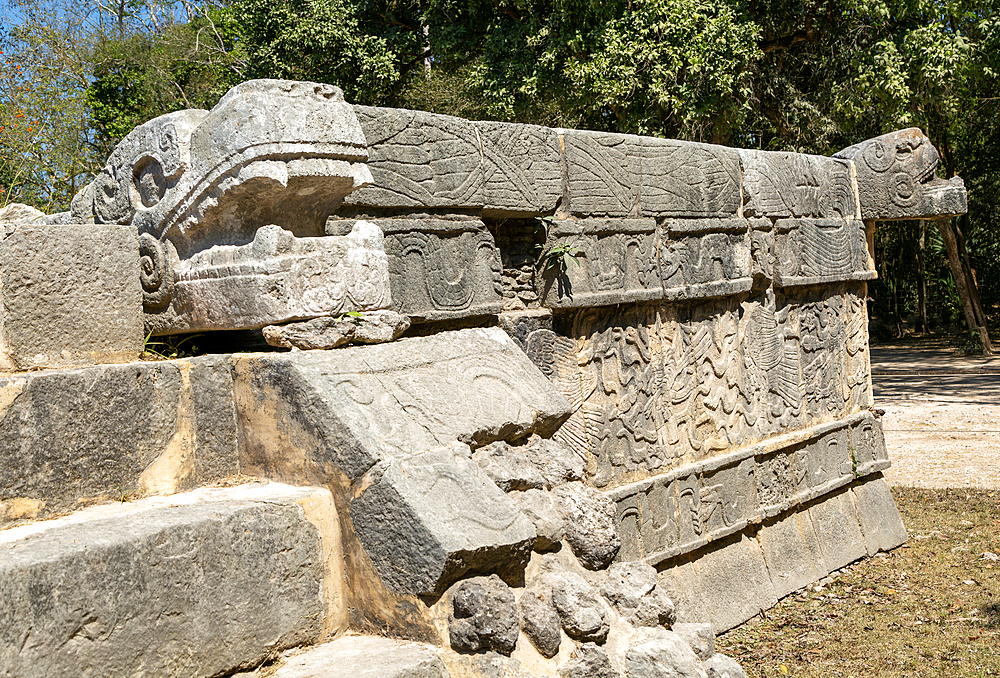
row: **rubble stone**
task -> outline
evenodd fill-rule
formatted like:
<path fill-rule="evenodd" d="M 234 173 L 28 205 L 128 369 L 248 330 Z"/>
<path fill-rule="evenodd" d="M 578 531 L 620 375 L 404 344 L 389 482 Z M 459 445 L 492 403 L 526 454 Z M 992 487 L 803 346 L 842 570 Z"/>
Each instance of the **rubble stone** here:
<path fill-rule="evenodd" d="M 615 528 L 616 518 L 616 508 L 614 502 L 600 491 L 580 483 L 571 483 L 555 488 L 558 509 L 566 523 L 566 537 L 574 553 L 583 565 L 589 569 L 596 570 L 606 567 L 618 552 L 621 546 L 621 541 Z"/>
<path fill-rule="evenodd" d="M 514 650 L 519 632 L 519 619 L 513 591 L 498 577 L 493 574 L 489 577 L 477 577 L 463 581 L 455 586 L 451 595 L 452 613 L 449 618 L 449 630 L 451 647 L 458 652 L 475 652 L 492 650 L 509 656 Z"/>

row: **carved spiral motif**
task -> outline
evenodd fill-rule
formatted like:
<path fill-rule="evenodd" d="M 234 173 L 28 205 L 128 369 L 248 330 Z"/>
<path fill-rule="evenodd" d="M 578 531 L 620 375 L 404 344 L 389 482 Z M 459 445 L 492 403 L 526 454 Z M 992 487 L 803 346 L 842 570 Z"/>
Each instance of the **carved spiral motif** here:
<path fill-rule="evenodd" d="M 863 156 L 865 162 L 874 172 L 879 173 L 885 172 L 895 163 L 896 157 L 896 153 L 894 147 L 879 140 L 872 140 L 864 151 Z"/>
<path fill-rule="evenodd" d="M 890 189 L 890 196 L 893 202 L 902 207 L 911 207 L 917 204 L 920 199 L 920 187 L 911 174 L 901 172 L 894 175 Z"/>
<path fill-rule="evenodd" d="M 173 278 L 168 259 L 163 245 L 155 237 L 148 233 L 144 233 L 139 236 L 140 270 L 140 279 L 143 290 L 143 302 L 146 309 L 153 310 L 161 308 L 170 302 L 172 296 Z"/>

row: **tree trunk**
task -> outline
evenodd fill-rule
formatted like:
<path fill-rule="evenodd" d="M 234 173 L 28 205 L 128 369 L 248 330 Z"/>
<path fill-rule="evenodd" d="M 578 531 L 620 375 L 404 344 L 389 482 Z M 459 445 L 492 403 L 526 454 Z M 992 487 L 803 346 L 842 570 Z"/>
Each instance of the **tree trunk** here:
<path fill-rule="evenodd" d="M 925 255 L 927 224 L 926 220 L 919 221 L 919 233 L 917 253 L 918 302 L 918 311 L 920 332 L 925 335 L 929 333 L 926 302 L 927 287 L 925 265 Z"/>
<path fill-rule="evenodd" d="M 990 355 L 994 352 L 985 326 L 978 324 L 972 295 L 976 293 L 974 288 L 970 289 L 968 276 L 963 264 L 955 229 L 951 218 L 936 222 L 946 247 L 949 263 L 962 304 L 968 327 L 973 334 L 979 337 L 984 354 Z"/>
<path fill-rule="evenodd" d="M 972 293 L 971 296 L 973 304 L 973 309 L 976 315 L 977 324 L 982 327 L 987 326 L 986 315 L 983 309 L 979 293 L 978 284 L 970 262 L 965 242 L 964 233 L 962 229 L 962 222 L 967 223 L 967 215 L 962 215 L 954 225 L 961 260 L 966 274 L 967 285 Z"/>

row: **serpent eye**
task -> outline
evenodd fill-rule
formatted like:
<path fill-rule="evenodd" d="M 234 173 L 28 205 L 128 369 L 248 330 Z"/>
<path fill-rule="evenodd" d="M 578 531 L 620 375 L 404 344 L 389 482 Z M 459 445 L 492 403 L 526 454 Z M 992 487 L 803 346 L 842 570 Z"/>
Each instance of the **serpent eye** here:
<path fill-rule="evenodd" d="M 157 205 L 166 193 L 166 179 L 162 165 L 157 158 L 150 156 L 144 156 L 135 163 L 133 174 L 133 183 L 144 206 L 148 208 Z"/>

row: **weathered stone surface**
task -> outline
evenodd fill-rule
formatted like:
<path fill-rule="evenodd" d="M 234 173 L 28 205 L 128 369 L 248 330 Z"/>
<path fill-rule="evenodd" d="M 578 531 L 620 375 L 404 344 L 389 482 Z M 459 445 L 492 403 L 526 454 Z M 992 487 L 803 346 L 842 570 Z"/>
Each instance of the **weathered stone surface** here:
<path fill-rule="evenodd" d="M 657 586 L 657 573 L 653 567 L 642 561 L 617 562 L 611 566 L 601 587 L 601 593 L 608 599 L 623 618 L 634 626 L 654 627 L 658 626 L 671 627 L 676 617 L 673 603 L 662 589 Z"/>
<path fill-rule="evenodd" d="M 393 307 L 397 312 L 409 315 L 414 321 L 434 321 L 499 313 L 502 309 L 501 259 L 492 236 L 480 220 L 449 220 L 429 219 L 378 219 L 377 223 L 385 231 Z"/>
<path fill-rule="evenodd" d="M 514 651 L 519 632 L 519 616 L 513 592 L 498 576 L 492 575 L 488 577 L 477 577 L 463 581 L 456 585 L 450 595 L 453 610 L 449 617 L 449 635 L 452 649 L 461 652 L 475 652 L 491 650 L 507 655 Z"/>
<path fill-rule="evenodd" d="M 684 642 L 688 644 L 700 660 L 705 661 L 709 659 L 714 655 L 715 641 L 715 635 L 711 623 L 676 623 L 672 629 Z"/>
<path fill-rule="evenodd" d="M 324 614 L 322 545 L 320 532 L 305 517 L 302 503 L 321 490 L 269 485 L 195 492 L 193 499 L 180 494 L 169 502 L 155 499 L 92 509 L 85 513 L 0 531 L 0 675 L 19 678 L 73 676 L 110 678 L 140 675 L 174 676 L 216 675 L 256 664 L 283 649 L 316 640 L 321 631 Z"/>
<path fill-rule="evenodd" d="M 371 185 L 352 194 L 344 202 L 352 206 L 482 208 L 485 202 L 483 165 L 481 161 L 481 151 L 474 124 L 461 118 L 410 110 L 354 106 L 369 148 L 369 166 L 373 178 Z"/>
<path fill-rule="evenodd" d="M 456 678 L 532 678 L 530 673 L 523 672 L 520 661 L 492 651 L 483 653 L 471 654 L 455 654 L 447 657 L 448 666 L 452 676 Z"/>
<path fill-rule="evenodd" d="M 661 235 L 659 246 L 659 265 L 664 298 L 674 300 L 727 296 L 749 291 L 752 284 L 751 242 L 747 222 L 742 219 L 673 219 L 666 222 L 666 235 Z"/>
<path fill-rule="evenodd" d="M 811 506 L 809 510 L 819 540 L 824 562 L 829 571 L 837 570 L 867 555 L 866 543 L 860 527 L 859 520 L 851 492 L 845 489 L 824 498 L 824 501 Z"/>
<path fill-rule="evenodd" d="M 785 152 L 775 152 L 739 149 L 743 174 L 744 217 L 770 217 L 859 218 L 855 187 L 849 163 L 833 158 Z"/>
<path fill-rule="evenodd" d="M 662 297 L 658 270 L 656 222 L 652 219 L 585 219 L 554 221 L 547 235 L 546 248 L 542 255 L 540 276 L 535 278 L 542 303 L 553 308 L 587 307 L 645 301 Z"/>
<path fill-rule="evenodd" d="M 126 226 L 36 225 L 14 223 L 0 228 L 0 370 L 25 370 L 33 368 L 135 361 L 141 353 L 144 339 L 139 281 L 139 254 L 134 232 Z"/>
<path fill-rule="evenodd" d="M 641 205 L 643 216 L 681 216 L 718 217 L 735 216 L 740 205 L 740 179 L 739 156 L 735 149 L 712 145 L 665 139 L 641 137 L 642 166 Z"/>
<path fill-rule="evenodd" d="M 566 524 L 566 537 L 575 555 L 586 568 L 595 570 L 605 568 L 618 552 L 621 545 L 621 541 L 615 530 L 616 514 L 614 502 L 602 492 L 581 483 L 571 483 L 557 487 L 554 491 L 557 498 L 557 507 Z"/>
<path fill-rule="evenodd" d="M 322 235 L 325 221 L 350 191 L 372 181 L 365 164 L 368 154 L 359 121 L 337 87 L 312 83 L 254 79 L 232 88 L 211 111 L 187 110 L 161 116 L 132 130 L 117 146 L 91 189 L 73 201 L 73 218 L 130 225 L 140 234 L 144 301 L 150 326 L 158 333 L 204 329 L 235 329 L 306 317 L 304 310 L 320 306 L 328 309 L 313 316 L 337 312 L 346 303 L 328 276 L 347 263 L 326 251 L 326 245 L 307 240 L 293 245 L 287 239 Z M 311 275 L 302 250 L 321 256 L 316 263 L 324 275 Z M 257 229 L 274 224 L 291 232 L 287 237 L 275 232 L 256 237 Z M 266 282 L 287 281 L 291 289 L 272 293 Z M 340 278 L 340 286 L 355 285 L 356 281 Z"/>
<path fill-rule="evenodd" d="M 737 662 L 728 656 L 716 653 L 711 658 L 704 662 L 704 667 L 706 670 L 709 678 L 747 678 L 746 674 Z"/>
<path fill-rule="evenodd" d="M 529 518 L 534 526 L 536 533 L 535 550 L 542 551 L 553 548 L 559 544 L 565 535 L 565 524 L 558 511 L 554 497 L 550 493 L 535 489 L 531 489 L 512 495 L 522 513 Z"/>
<path fill-rule="evenodd" d="M 642 182 L 642 138 L 630 135 L 573 130 L 568 130 L 563 133 L 568 179 L 569 208 L 572 214 L 580 216 L 615 216 L 619 217 L 638 216 L 640 191 Z"/>
<path fill-rule="evenodd" d="M 583 479 L 583 461 L 564 445 L 554 440 L 536 437 L 532 437 L 526 444 L 512 445 L 503 440 L 478 449 L 472 457 L 496 483 L 504 491 L 539 489 L 549 489 L 566 483 Z"/>
<path fill-rule="evenodd" d="M 0 378 L 0 523 L 42 517 L 93 501 L 117 499 L 137 493 L 173 493 L 239 473 L 236 424 L 229 356 L 206 356 L 198 358 L 37 372 Z"/>
<path fill-rule="evenodd" d="M 775 234 L 775 260 L 774 281 L 777 286 L 813 285 L 844 280 L 873 280 L 877 274 L 869 266 L 866 232 L 863 222 L 856 220 L 779 219 L 776 223 Z"/>
<path fill-rule="evenodd" d="M 38 222 L 46 216 L 45 213 L 31 206 L 19 203 L 11 203 L 0 209 L 0 222 Z"/>
<path fill-rule="evenodd" d="M 765 524 L 756 536 L 762 549 L 776 597 L 781 598 L 825 576 L 831 570 L 825 564 L 819 541 L 808 511 L 797 511 L 772 523 Z"/>
<path fill-rule="evenodd" d="M 907 542 L 908 536 L 886 481 L 879 474 L 874 477 L 852 488 L 868 554 L 873 555 L 880 551 L 888 551 Z"/>
<path fill-rule="evenodd" d="M 361 344 L 385 343 L 396 339 L 411 326 L 409 319 L 393 311 L 382 310 L 362 313 L 358 316 L 348 316 L 342 315 L 318 318 L 303 322 L 263 327 L 263 336 L 269 345 L 286 348 L 309 349 L 330 349 L 352 343 Z"/>
<path fill-rule="evenodd" d="M 522 630 L 542 656 L 549 658 L 553 657 L 558 653 L 561 643 L 561 620 L 551 601 L 551 591 L 543 588 L 530 588 L 525 590 L 518 602 Z"/>
<path fill-rule="evenodd" d="M 940 159 L 939 153 L 919 128 L 910 128 L 880 136 L 842 150 L 833 157 L 854 160 L 861 205 L 861 215 L 864 220 L 885 220 L 930 218 L 937 219 L 967 213 L 967 198 L 964 183 L 958 176 L 948 180 L 938 178 L 935 173 Z"/>
<path fill-rule="evenodd" d="M 155 334 L 213 329 L 222 330 L 256 328 L 292 320 L 387 308 L 391 301 L 387 258 L 384 249 L 384 238 L 379 228 L 370 222 L 358 221 L 348 235 L 307 238 L 298 238 L 290 231 L 274 225 L 262 226 L 254 235 L 252 242 L 244 245 L 216 245 L 198 252 L 173 266 L 169 305 L 155 309 L 148 292 L 159 277 L 157 245 L 146 235 L 140 236 L 143 261 L 143 285 L 146 292 L 147 323 Z"/>
<path fill-rule="evenodd" d="M 350 515 L 356 533 L 384 584 L 396 594 L 439 594 L 450 584 L 468 573 L 498 572 L 513 576 L 524 568 L 535 538 L 535 528 L 511 500 L 468 458 L 467 446 L 456 444 L 391 461 L 350 506 Z"/>
<path fill-rule="evenodd" d="M 542 583 L 551 588 L 552 602 L 559 615 L 563 628 L 570 637 L 581 641 L 603 643 L 607 637 L 610 628 L 605 610 L 598 593 L 578 574 L 567 571 L 547 573 L 542 576 Z"/>
<path fill-rule="evenodd" d="M 612 668 L 608 655 L 604 650 L 593 643 L 584 643 L 574 651 L 569 661 L 561 667 L 558 674 L 560 678 L 620 678 L 620 674 Z"/>
<path fill-rule="evenodd" d="M 562 174 L 559 138 L 555 130 L 532 125 L 492 122 L 474 122 L 481 144 L 484 187 L 484 211 L 498 216 L 516 216 L 552 213 L 561 195 Z"/>
<path fill-rule="evenodd" d="M 692 649 L 675 633 L 668 631 L 660 631 L 653 639 L 630 648 L 626 654 L 626 665 L 629 678 L 707 678 L 707 673 Z"/>
<path fill-rule="evenodd" d="M 432 646 L 380 637 L 360 636 L 345 636 L 324 644 L 290 658 L 273 673 L 273 678 L 449 678 L 449 673 Z"/>
<path fill-rule="evenodd" d="M 259 469 L 263 475 L 279 472 L 289 464 L 286 452 L 290 445 L 309 457 L 308 465 L 333 466 L 352 480 L 360 477 L 382 458 L 399 458 L 458 441 L 480 446 L 498 440 L 525 436 L 533 431 L 549 435 L 568 414 L 569 405 L 504 332 L 498 328 L 463 330 L 363 347 L 347 347 L 332 351 L 234 356 L 237 404 L 240 413 L 243 457 L 247 469 Z"/>

